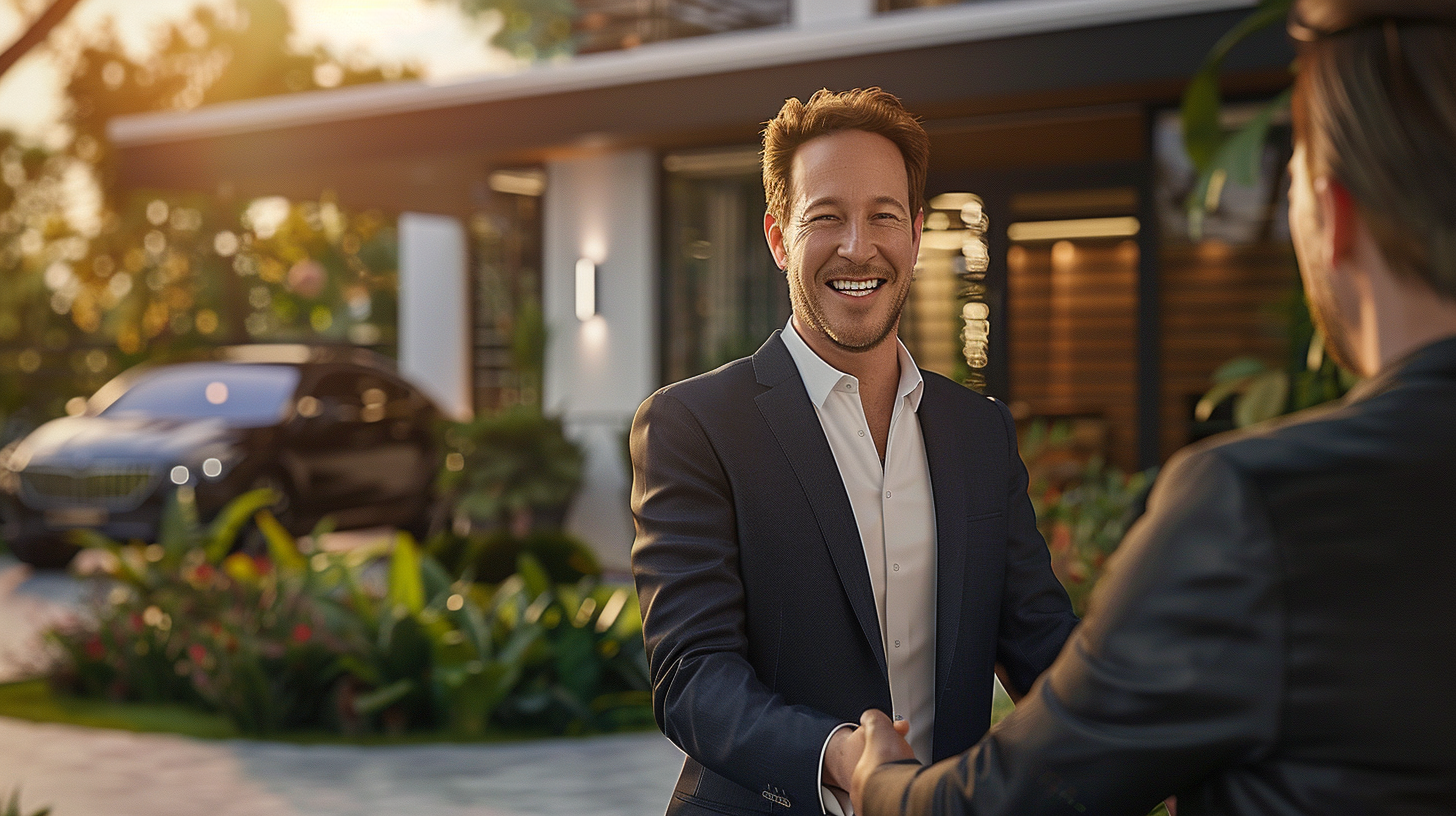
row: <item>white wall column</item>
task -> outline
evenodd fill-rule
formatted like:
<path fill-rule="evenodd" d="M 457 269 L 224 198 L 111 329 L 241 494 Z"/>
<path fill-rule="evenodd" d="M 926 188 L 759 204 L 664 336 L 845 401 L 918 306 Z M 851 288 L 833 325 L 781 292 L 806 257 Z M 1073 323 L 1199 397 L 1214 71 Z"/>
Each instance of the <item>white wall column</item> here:
<path fill-rule="evenodd" d="M 458 219 L 446 216 L 404 212 L 398 219 L 399 260 L 398 313 L 399 368 L 401 372 L 424 391 L 453 419 L 468 420 L 473 414 L 470 359 L 471 341 L 468 253 L 465 228 Z"/>
<path fill-rule="evenodd" d="M 634 150 L 548 163 L 544 207 L 543 303 L 548 337 L 542 400 L 547 413 L 562 415 L 569 434 L 585 448 L 587 459 L 583 486 L 567 517 L 567 529 L 589 543 L 610 572 L 628 569 L 633 530 L 629 506 L 630 472 L 625 453 L 625 435 L 638 405 L 657 383 L 657 318 L 655 310 L 657 192 L 656 154 L 648 150 Z M 583 257 L 596 265 L 595 316 L 578 319 L 577 264 Z"/>

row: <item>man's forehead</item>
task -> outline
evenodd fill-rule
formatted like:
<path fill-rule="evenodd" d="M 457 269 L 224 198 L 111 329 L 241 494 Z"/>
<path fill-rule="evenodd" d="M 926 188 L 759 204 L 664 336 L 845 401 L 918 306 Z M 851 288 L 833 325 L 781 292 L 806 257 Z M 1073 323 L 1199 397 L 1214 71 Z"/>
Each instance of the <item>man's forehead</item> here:
<path fill-rule="evenodd" d="M 812 204 L 815 200 L 837 198 L 835 187 L 881 187 L 876 198 L 891 197 L 902 206 L 908 206 L 909 177 L 903 156 L 893 141 L 879 134 L 856 130 L 844 130 L 821 135 L 805 142 L 795 149 L 789 167 L 789 192 L 797 207 Z M 885 195 L 887 189 L 893 196 Z"/>

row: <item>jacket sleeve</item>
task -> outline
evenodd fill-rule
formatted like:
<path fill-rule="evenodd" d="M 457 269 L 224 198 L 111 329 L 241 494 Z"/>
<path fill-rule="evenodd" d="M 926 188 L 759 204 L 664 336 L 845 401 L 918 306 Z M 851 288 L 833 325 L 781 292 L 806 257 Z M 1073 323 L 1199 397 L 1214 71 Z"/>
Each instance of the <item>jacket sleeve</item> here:
<path fill-rule="evenodd" d="M 1146 813 L 1160 801 L 1226 765 L 1259 759 L 1275 741 L 1283 679 L 1283 612 L 1279 565 L 1267 517 L 1255 489 L 1213 448 L 1170 463 L 1157 485 L 1147 516 L 1136 524 L 1111 561 L 1093 599 L 1093 610 L 1053 665 L 1012 713 L 972 750 L 927 768 L 905 763 L 882 766 L 867 782 L 865 816 L 892 814 L 1033 814 Z"/>
<path fill-rule="evenodd" d="M 1007 539 L 1006 563 L 999 615 L 997 661 L 1006 669 L 1008 677 L 1018 692 L 1026 692 L 1058 655 L 1077 621 L 1066 592 L 1052 571 L 1047 546 L 1036 526 L 1036 519 L 1028 492 L 1028 474 L 1018 452 L 1014 421 L 1004 403 L 997 401 L 1007 433 L 1009 470 L 1007 502 Z"/>
<path fill-rule="evenodd" d="M 660 392 L 643 403 L 633 423 L 630 442 L 634 476 L 631 502 L 637 531 L 631 561 L 642 608 L 645 643 L 651 671 L 655 717 L 665 736 L 704 767 L 754 792 L 767 792 L 820 812 L 819 763 L 825 739 L 842 721 L 814 709 L 789 704 L 760 681 L 748 659 L 744 589 L 739 570 L 735 515 L 729 482 L 719 459 L 701 425 L 684 404 L 669 393 Z"/>

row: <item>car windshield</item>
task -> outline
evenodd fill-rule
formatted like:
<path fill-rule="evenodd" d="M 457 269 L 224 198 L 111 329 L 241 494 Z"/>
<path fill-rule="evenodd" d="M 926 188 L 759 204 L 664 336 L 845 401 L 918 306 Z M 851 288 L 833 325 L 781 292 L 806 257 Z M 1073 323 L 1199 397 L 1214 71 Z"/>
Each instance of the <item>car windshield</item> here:
<path fill-rule="evenodd" d="M 167 366 L 145 375 L 103 411 L 102 415 L 111 417 L 220 418 L 234 424 L 265 425 L 280 421 L 298 383 L 299 373 L 295 367 L 282 365 L 191 363 Z"/>

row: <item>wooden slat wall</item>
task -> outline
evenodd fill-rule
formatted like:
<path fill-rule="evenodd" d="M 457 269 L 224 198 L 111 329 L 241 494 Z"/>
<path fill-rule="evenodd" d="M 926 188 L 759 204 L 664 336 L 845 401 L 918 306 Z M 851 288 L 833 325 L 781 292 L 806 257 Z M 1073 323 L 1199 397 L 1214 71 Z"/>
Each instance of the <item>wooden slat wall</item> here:
<path fill-rule="evenodd" d="M 1131 243 L 1080 242 L 1055 265 L 1050 244 L 1015 246 L 1009 254 L 1008 314 L 1011 399 L 1023 404 L 1030 416 L 1100 416 L 1106 423 L 1108 460 L 1128 470 L 1137 465 L 1136 277 L 1137 247 Z M 1297 290 L 1298 277 L 1290 245 L 1275 241 L 1236 247 L 1210 241 L 1197 245 L 1169 244 L 1161 254 L 1162 368 L 1160 452 L 1164 460 L 1191 440 L 1191 403 L 1211 386 L 1211 373 L 1234 357 L 1251 356 L 1282 367 L 1287 353 L 1287 303 Z"/>
<path fill-rule="evenodd" d="M 1272 241 L 1240 246 L 1207 241 L 1200 244 L 1168 244 L 1161 253 L 1162 329 L 1163 355 L 1160 450 L 1164 459 L 1190 441 L 1190 400 L 1203 394 L 1211 385 L 1210 374 L 1225 362 L 1238 356 L 1252 356 L 1282 367 L 1288 350 L 1286 304 L 1298 289 L 1298 275 L 1291 246 L 1286 242 Z"/>
<path fill-rule="evenodd" d="M 1080 241 L 1016 246 L 1008 253 L 1008 319 L 1011 399 L 1024 404 L 1031 416 L 1100 416 L 1106 423 L 1108 461 L 1129 470 L 1137 465 L 1136 367 L 1137 249 L 1135 242 Z"/>

